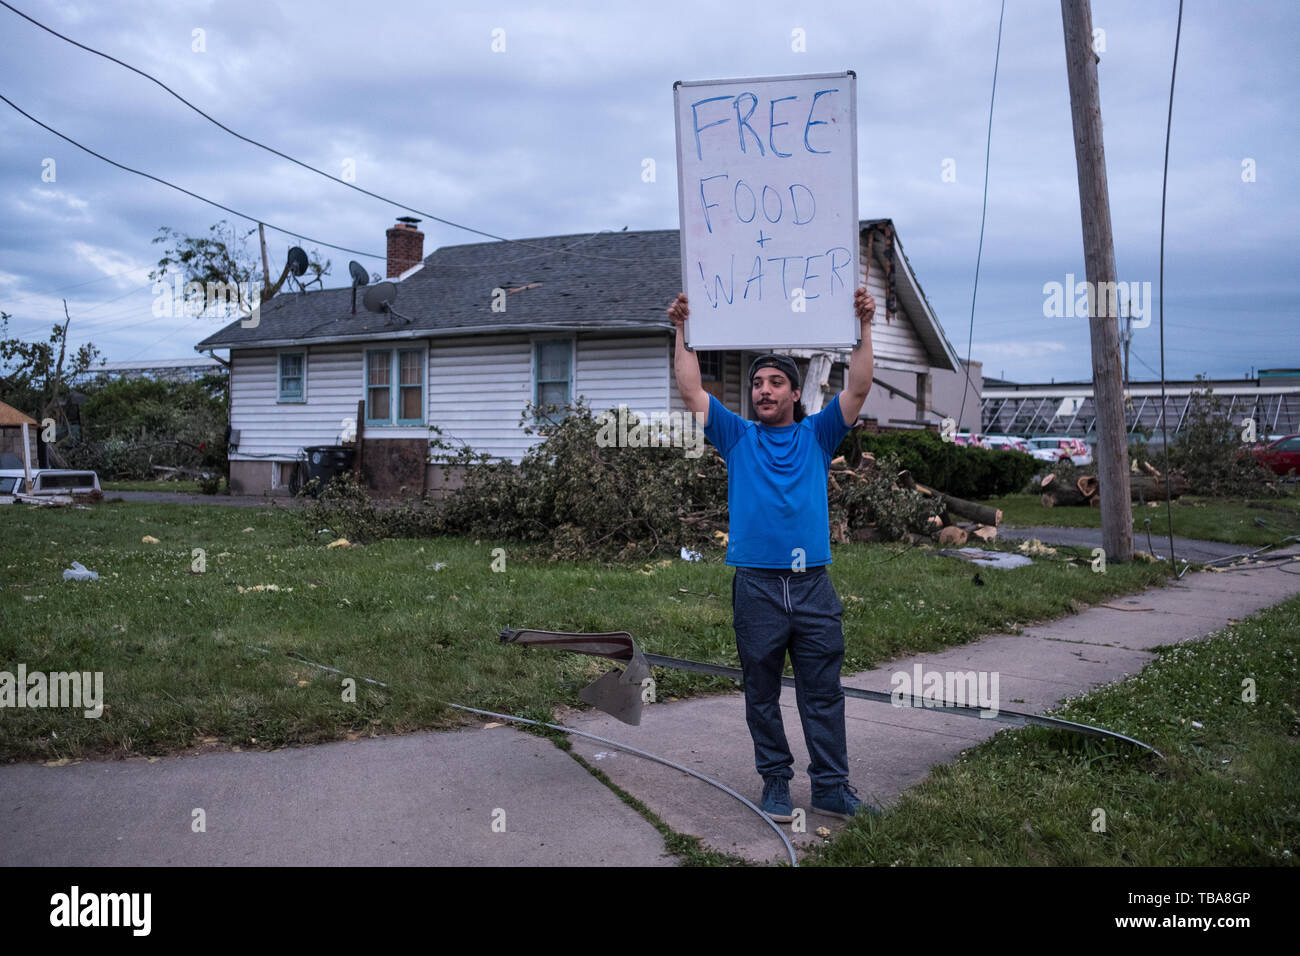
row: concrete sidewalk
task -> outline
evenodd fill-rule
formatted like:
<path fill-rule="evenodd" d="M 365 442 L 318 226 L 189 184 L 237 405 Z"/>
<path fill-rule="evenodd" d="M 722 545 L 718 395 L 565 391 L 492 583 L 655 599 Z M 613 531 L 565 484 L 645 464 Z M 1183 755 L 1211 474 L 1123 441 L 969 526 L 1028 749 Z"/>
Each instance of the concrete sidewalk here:
<path fill-rule="evenodd" d="M 505 726 L 472 729 L 343 742 L 271 752 L 217 753 L 160 760 L 92 761 L 57 767 L 17 764 L 0 767 L 0 865 L 674 865 L 658 832 L 553 743 Z M 900 659 L 846 679 L 845 684 L 888 692 L 892 673 L 920 664 L 925 669 L 999 672 L 1003 706 L 1039 713 L 1063 699 L 1139 671 L 1151 658 L 1153 647 L 1195 639 L 1300 592 L 1300 576 L 1268 567 L 1234 572 L 1190 574 L 1176 585 L 1145 591 L 1061 620 L 934 653 Z M 887 806 L 931 771 L 1007 725 L 850 699 L 847 708 L 851 776 L 862 796 Z M 560 722 L 676 760 L 758 801 L 761 783 L 754 770 L 742 699 L 738 693 L 648 706 L 640 727 L 631 727 L 597 712 L 571 713 Z M 785 859 L 781 841 L 760 818 L 715 788 L 652 762 L 574 735 L 573 749 L 679 831 L 699 836 L 709 847 L 764 862 Z M 810 806 L 805 752 L 792 690 L 786 690 L 782 703 L 797 773 L 791 789 L 796 806 Z M 814 840 L 817 826 L 839 827 L 842 822 L 809 812 L 807 834 L 789 834 L 796 843 Z M 196 810 L 201 810 L 207 832 L 195 832 Z"/>
<path fill-rule="evenodd" d="M 935 653 L 907 656 L 845 679 L 844 684 L 889 693 L 893 674 L 920 664 L 924 670 L 999 672 L 1001 700 L 1008 709 L 1040 713 L 1065 699 L 1138 672 L 1153 658 L 1152 648 L 1203 637 L 1228 624 L 1300 593 L 1300 576 L 1273 568 L 1189 575 L 1176 585 L 1144 591 L 1013 635 L 997 635 Z M 860 796 L 885 807 L 928 776 L 933 764 L 952 762 L 962 751 L 1006 728 L 1006 724 L 850 699 L 846 701 L 851 779 Z M 627 742 L 706 773 L 758 802 L 762 783 L 755 771 L 741 693 L 647 707 L 640 728 L 630 728 L 596 711 L 572 716 L 567 725 Z M 636 757 L 619 754 L 605 757 L 600 765 L 616 784 L 637 796 L 675 830 L 698 835 L 714 848 L 761 861 L 779 861 L 784 854 L 779 839 L 763 823 L 711 787 Z M 795 763 L 791 792 L 795 807 L 811 807 L 806 753 L 792 689 L 786 687 L 782 699 L 783 718 Z M 788 834 L 796 844 L 815 841 L 818 825 L 836 829 L 842 822 L 808 811 L 806 834 Z M 601 749 L 574 737 L 574 751 L 589 757 Z"/>

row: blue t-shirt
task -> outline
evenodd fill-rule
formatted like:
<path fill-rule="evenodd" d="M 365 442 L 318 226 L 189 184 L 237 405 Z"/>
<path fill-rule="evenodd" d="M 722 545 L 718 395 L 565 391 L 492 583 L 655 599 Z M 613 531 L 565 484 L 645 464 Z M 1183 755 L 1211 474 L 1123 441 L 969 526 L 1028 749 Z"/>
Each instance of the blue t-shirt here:
<path fill-rule="evenodd" d="M 777 428 L 744 419 L 727 409 L 711 394 L 705 435 L 720 452 L 728 468 L 729 541 L 726 561 L 727 565 L 790 570 L 798 559 L 794 549 L 803 549 L 803 566 L 812 567 L 831 564 L 828 519 L 827 483 L 830 459 L 850 427 L 844 424 L 838 394 L 824 409 L 800 422 Z"/>

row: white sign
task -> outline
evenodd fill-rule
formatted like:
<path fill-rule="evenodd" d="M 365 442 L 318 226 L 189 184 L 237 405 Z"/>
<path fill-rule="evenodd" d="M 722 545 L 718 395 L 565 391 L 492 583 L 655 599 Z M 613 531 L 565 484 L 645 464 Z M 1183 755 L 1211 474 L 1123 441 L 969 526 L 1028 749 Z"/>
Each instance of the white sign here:
<path fill-rule="evenodd" d="M 691 349 L 754 349 L 857 346 L 860 330 L 852 305 L 860 271 L 856 157 L 856 75 L 847 73 L 677 83 L 674 87 L 683 279 L 691 310 L 685 337 Z"/>

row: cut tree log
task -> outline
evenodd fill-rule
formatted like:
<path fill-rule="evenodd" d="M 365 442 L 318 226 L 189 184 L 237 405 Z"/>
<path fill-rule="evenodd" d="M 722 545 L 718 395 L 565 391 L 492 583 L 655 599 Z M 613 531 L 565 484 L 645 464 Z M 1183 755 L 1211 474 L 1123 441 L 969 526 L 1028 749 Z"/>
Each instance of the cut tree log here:
<path fill-rule="evenodd" d="M 997 538 L 998 530 L 995 526 L 982 525 L 971 533 L 971 537 L 976 538 L 986 543 Z"/>
<path fill-rule="evenodd" d="M 1139 466 L 1144 473 L 1154 478 L 1161 478 L 1161 473 L 1148 461 L 1143 461 Z"/>
<path fill-rule="evenodd" d="M 1089 503 L 1089 496 L 1082 491 L 1080 485 L 1058 481 L 1055 474 L 1048 474 L 1041 483 L 1042 492 L 1040 496 L 1040 502 L 1045 507 L 1068 506 L 1081 506 Z"/>
<path fill-rule="evenodd" d="M 1097 477 L 1084 475 L 1078 478 L 1076 484 L 1079 491 L 1087 498 L 1091 498 L 1098 493 L 1099 483 Z"/>
<path fill-rule="evenodd" d="M 944 506 L 947 511 L 983 524 L 998 525 L 1002 519 L 1002 510 L 985 505 L 957 498 L 916 482 L 915 489 L 923 495 L 936 498 Z"/>
<path fill-rule="evenodd" d="M 1131 480 L 1131 501 L 1156 501 L 1164 498 L 1166 481 L 1169 486 L 1169 494 L 1171 498 L 1177 498 L 1187 493 L 1189 488 L 1186 478 L 1178 474 L 1171 474 L 1167 479 L 1163 476 L 1159 478 L 1148 476 L 1133 476 Z"/>
<path fill-rule="evenodd" d="M 938 536 L 938 542 L 945 547 L 960 547 L 966 544 L 968 539 L 968 533 L 964 530 L 955 526 L 950 526 L 943 529 Z"/>

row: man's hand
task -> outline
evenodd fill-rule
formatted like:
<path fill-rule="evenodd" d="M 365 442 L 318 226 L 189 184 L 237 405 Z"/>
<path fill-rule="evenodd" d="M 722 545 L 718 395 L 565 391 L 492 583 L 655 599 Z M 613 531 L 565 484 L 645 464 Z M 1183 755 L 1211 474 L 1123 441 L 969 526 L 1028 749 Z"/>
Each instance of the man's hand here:
<path fill-rule="evenodd" d="M 709 395 L 702 386 L 698 360 L 694 352 L 687 349 L 685 343 L 684 324 L 690 315 L 687 296 L 680 292 L 666 312 L 676 327 L 676 341 L 674 363 L 675 374 L 678 390 L 686 406 L 691 412 L 706 415 L 709 409 Z"/>
<path fill-rule="evenodd" d="M 684 322 L 689 318 L 689 312 L 688 299 L 685 293 L 679 292 L 676 298 L 667 311 L 669 317 L 677 327 L 679 336 L 683 333 Z"/>
<path fill-rule="evenodd" d="M 855 313 L 860 323 L 864 327 L 863 338 L 867 337 L 869 333 L 866 329 L 872 322 L 876 307 L 874 297 L 870 295 L 865 287 L 860 287 L 855 291 L 854 302 Z"/>
<path fill-rule="evenodd" d="M 854 300 L 855 314 L 861 325 L 859 346 L 852 351 L 844 389 L 840 394 L 840 406 L 845 424 L 850 427 L 855 423 L 873 383 L 874 365 L 871 323 L 875 313 L 876 303 L 865 287 L 860 287 L 855 291 Z"/>

